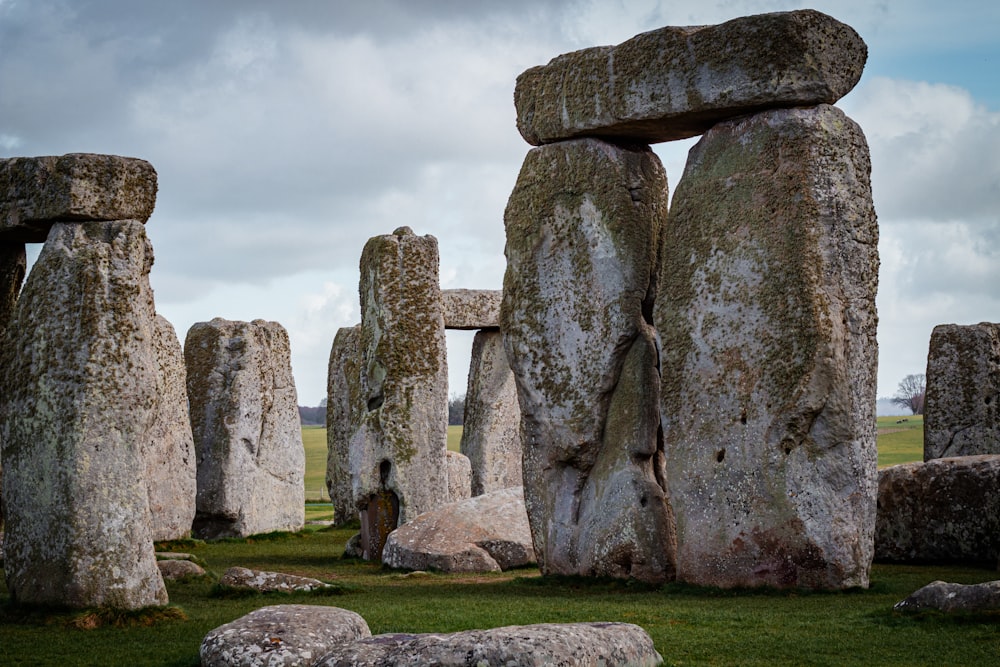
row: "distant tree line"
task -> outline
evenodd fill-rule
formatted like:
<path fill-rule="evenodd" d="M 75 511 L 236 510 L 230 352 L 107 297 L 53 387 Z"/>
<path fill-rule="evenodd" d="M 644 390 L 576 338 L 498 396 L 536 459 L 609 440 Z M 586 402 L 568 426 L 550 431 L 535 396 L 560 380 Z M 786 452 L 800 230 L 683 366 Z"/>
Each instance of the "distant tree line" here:
<path fill-rule="evenodd" d="M 910 410 L 913 415 L 923 414 L 926 389 L 926 379 L 924 374 L 912 374 L 904 377 L 904 379 L 900 382 L 895 396 L 891 399 L 893 403 L 899 406 Z"/>
<path fill-rule="evenodd" d="M 453 395 L 449 398 L 448 407 L 448 425 L 464 425 L 464 420 L 465 402 L 466 396 L 463 394 L 459 396 Z"/>
<path fill-rule="evenodd" d="M 326 427 L 327 398 L 320 401 L 320 405 L 316 407 L 310 407 L 298 406 L 298 410 L 301 424 L 313 426 L 317 425 Z"/>

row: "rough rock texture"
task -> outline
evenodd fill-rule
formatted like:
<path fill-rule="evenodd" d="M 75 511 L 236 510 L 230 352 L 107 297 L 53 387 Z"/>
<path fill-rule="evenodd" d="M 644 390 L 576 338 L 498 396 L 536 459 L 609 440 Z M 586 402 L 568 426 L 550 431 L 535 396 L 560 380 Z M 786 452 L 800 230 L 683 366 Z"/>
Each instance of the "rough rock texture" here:
<path fill-rule="evenodd" d="M 924 419 L 924 460 L 949 457 L 985 454 L 1000 454 L 1000 324 L 982 323 L 975 325 L 963 326 L 951 324 L 936 326 L 931 335 L 927 365 Z"/>
<path fill-rule="evenodd" d="M 229 567 L 218 580 L 220 585 L 234 588 L 255 590 L 261 592 L 307 592 L 331 587 L 331 585 L 316 579 L 277 572 L 259 571 L 241 567 Z"/>
<path fill-rule="evenodd" d="M 389 535 L 383 554 L 383 563 L 390 567 L 411 570 L 437 570 L 445 572 L 482 572 L 499 571 L 531 564 L 535 561 L 522 487 L 513 487 L 450 504 L 419 516 L 398 528 Z"/>
<path fill-rule="evenodd" d="M 379 560 L 385 536 L 398 525 L 448 502 L 447 435 L 447 367 L 444 328 L 438 274 L 439 261 L 437 240 L 431 236 L 418 237 L 406 226 L 389 235 L 372 237 L 365 245 L 360 264 L 361 333 L 363 402 L 367 409 L 350 450 L 351 475 L 355 506 L 362 512 L 362 537 L 367 558 Z"/>
<path fill-rule="evenodd" d="M 252 667 L 303 666 L 314 665 L 331 648 L 371 636 L 367 623 L 356 613 L 335 607 L 308 605 L 274 605 L 261 608 L 209 632 L 201 643 L 200 654 L 202 667 Z"/>
<path fill-rule="evenodd" d="M 742 17 L 714 26 L 667 27 L 638 35 L 617 46 L 591 48 L 559 56 L 546 65 L 530 69 L 518 76 L 515 93 L 518 130 L 529 144 L 538 145 L 583 135 L 621 138 L 649 143 L 686 138 L 704 133 L 717 122 L 770 108 L 832 104 L 851 90 L 859 80 L 867 57 L 867 46 L 852 28 L 812 9 Z"/>
<path fill-rule="evenodd" d="M 464 454 L 447 450 L 446 455 L 448 498 L 449 503 L 467 499 L 471 497 L 472 474 L 470 461 Z"/>
<path fill-rule="evenodd" d="M 521 417 L 515 381 L 503 347 L 503 339 L 499 331 L 480 331 L 474 336 L 465 405 L 465 415 L 460 450 L 471 461 L 472 495 L 476 496 L 496 490 L 523 485 L 522 472 L 522 450 L 520 430 Z"/>
<path fill-rule="evenodd" d="M 495 329 L 499 327 L 499 317 L 502 294 L 502 290 L 483 290 L 451 289 L 441 291 L 444 325 L 446 329 L 468 330 L 481 329 Z"/>
<path fill-rule="evenodd" d="M 357 517 L 357 509 L 354 504 L 350 470 L 350 444 L 358 430 L 366 408 L 361 396 L 362 390 L 361 374 L 363 369 L 360 347 L 360 324 L 353 327 L 339 329 L 332 344 L 328 365 L 327 448 L 326 486 L 334 508 L 334 525 L 344 525 Z"/>
<path fill-rule="evenodd" d="M 878 474 L 878 511 L 875 540 L 875 555 L 878 560 L 924 562 L 962 562 L 985 563 L 995 567 L 1000 555 L 1000 454 L 938 459 L 897 465 L 880 470 Z"/>
<path fill-rule="evenodd" d="M 26 258 L 25 247 L 23 243 L 0 243 L 0 341 L 12 315 L 26 272 Z"/>
<path fill-rule="evenodd" d="M 516 665 L 520 667 L 539 667 L 546 665 L 621 667 L 651 667 L 662 664 L 662 658 L 656 651 L 649 635 L 639 626 L 622 623 L 567 623 L 504 627 L 485 630 L 472 630 L 447 634 L 425 634 L 417 635 L 395 634 L 381 635 L 337 646 L 317 664 L 323 667 L 378 667 L 389 665 L 400 667 L 434 665 L 438 667 L 466 667 L 470 665 Z"/>
<path fill-rule="evenodd" d="M 0 158 L 0 240 L 39 243 L 45 241 L 50 227 L 56 221 L 108 221 L 129 219 L 146 222 L 154 209 L 157 189 L 157 175 L 151 164 L 141 159 L 105 155 L 77 153 L 60 156 Z"/>
<path fill-rule="evenodd" d="M 938 580 L 921 588 L 894 606 L 894 610 L 905 612 L 918 612 L 933 610 L 949 613 L 970 613 L 1000 610 L 1000 581 L 985 582 L 980 584 L 966 585 L 945 582 Z"/>
<path fill-rule="evenodd" d="M 154 558 L 143 452 L 154 417 L 159 366 L 154 347 L 154 304 L 147 277 L 154 257 L 141 222 L 119 221 L 54 225 L 17 303 L 6 345 L 0 349 L 0 436 L 6 520 L 6 580 L 12 599 L 21 602 L 87 607 L 103 605 L 128 609 L 167 603 L 167 595 Z"/>
<path fill-rule="evenodd" d="M 164 559 L 162 560 L 157 560 L 157 566 L 164 580 L 177 580 L 189 577 L 196 577 L 205 576 L 206 572 L 201 566 L 194 562 L 189 560 L 171 559 Z"/>
<path fill-rule="evenodd" d="M 154 317 L 154 348 L 159 364 L 155 397 L 154 419 L 144 449 L 145 470 L 152 524 L 152 534 L 155 541 L 182 539 L 190 534 L 196 508 L 197 478 L 197 466 L 189 413 L 186 383 L 186 372 L 183 351 L 173 326 L 161 315 Z"/>
<path fill-rule="evenodd" d="M 870 162 L 865 138 L 856 124 L 833 106 L 771 111 L 713 127 L 692 149 L 672 202 L 654 321 L 662 341 L 662 418 L 669 489 L 677 524 L 677 578 L 698 585 L 833 588 L 867 586 L 872 558 L 876 484 L 875 397 L 877 357 L 875 297 L 878 271 L 878 232 L 869 183 Z"/>
<path fill-rule="evenodd" d="M 304 523 L 304 456 L 287 332 L 278 323 L 256 320 L 250 323 L 215 319 L 193 325 L 187 335 L 184 349 L 192 428 L 197 455 L 197 512 L 192 533 L 199 538 L 237 537 L 272 531 L 300 529 Z"/>
<path fill-rule="evenodd" d="M 667 180 L 660 161 L 647 146 L 622 147 L 593 139 L 579 139 L 530 150 L 505 210 L 507 267 L 500 321 L 506 354 L 515 377 L 522 413 L 525 499 L 538 561 L 543 573 L 630 577 L 651 582 L 673 578 L 673 522 L 663 475 L 663 455 L 658 435 L 658 348 L 650 320 L 662 230 L 667 210 Z"/>

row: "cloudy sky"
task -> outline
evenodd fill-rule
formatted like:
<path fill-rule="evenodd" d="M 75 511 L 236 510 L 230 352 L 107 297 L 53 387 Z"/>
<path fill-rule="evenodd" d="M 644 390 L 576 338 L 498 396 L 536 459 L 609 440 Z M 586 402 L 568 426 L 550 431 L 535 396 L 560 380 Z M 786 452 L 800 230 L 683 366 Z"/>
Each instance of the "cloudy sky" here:
<path fill-rule="evenodd" d="M 152 162 L 159 175 L 159 200 L 147 228 L 157 253 L 151 280 L 159 311 L 174 323 L 182 340 L 191 324 L 216 317 L 277 320 L 289 330 L 300 405 L 315 405 L 324 397 L 327 356 L 336 329 L 358 322 L 358 259 L 367 238 L 407 225 L 440 241 L 442 287 L 499 289 L 504 269 L 502 212 L 528 146 L 516 132 L 512 93 L 517 74 L 566 51 L 618 42 L 659 26 L 717 23 L 737 16 L 812 6 L 853 26 L 869 44 L 869 63 L 858 87 L 838 104 L 865 130 L 871 147 L 874 197 L 881 228 L 879 396 L 891 395 L 904 374 L 924 372 L 930 331 L 937 323 L 1000 321 L 1000 5 L 979 0 L 818 0 L 807 4 L 774 0 L 503 0 L 369 0 L 362 2 L 303 0 L 177 0 L 151 3 L 128 0 L 0 0 L 0 157 L 92 152 L 140 157 Z M 464 393 L 471 336 L 449 333 L 451 393 Z M 656 146 L 674 188 L 693 140 Z"/>

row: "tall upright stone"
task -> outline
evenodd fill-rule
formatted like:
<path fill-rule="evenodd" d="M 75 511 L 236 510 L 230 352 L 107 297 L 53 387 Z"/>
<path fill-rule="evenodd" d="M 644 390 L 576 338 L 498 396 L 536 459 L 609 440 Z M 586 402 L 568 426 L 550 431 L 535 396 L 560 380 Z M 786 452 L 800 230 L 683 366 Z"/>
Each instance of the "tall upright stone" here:
<path fill-rule="evenodd" d="M 931 334 L 927 365 L 924 413 L 924 460 L 985 454 L 1000 454 L 1000 324 L 983 322 L 975 325 L 938 325 Z"/>
<path fill-rule="evenodd" d="M 362 548 L 368 558 L 379 559 L 386 535 L 397 525 L 448 502 L 447 441 L 447 364 L 439 276 L 438 240 L 431 236 L 417 236 L 406 226 L 391 234 L 373 237 L 365 245 L 360 264 L 361 338 L 364 417 L 351 449 L 351 469 L 355 505 L 362 510 Z"/>
<path fill-rule="evenodd" d="M 360 426 L 361 420 L 366 410 L 362 396 L 362 369 L 360 343 L 361 325 L 339 329 L 332 344 L 328 367 L 327 438 L 327 463 L 325 479 L 328 492 L 333 505 L 333 521 L 335 525 L 343 525 L 357 517 L 357 509 L 354 503 L 350 469 L 350 444 Z"/>
<path fill-rule="evenodd" d="M 304 479 L 305 457 L 298 415 L 296 392 L 290 364 L 289 339 L 281 324 L 257 319 L 250 323 L 218 319 L 194 324 L 188 332 L 184 348 L 192 428 L 197 456 L 197 509 L 193 530 L 194 536 L 205 539 L 250 535 L 264 532 L 298 530 L 304 525 Z"/>
<path fill-rule="evenodd" d="M 153 342 L 155 337 L 153 297 L 147 277 L 154 258 L 141 222 L 125 221 L 54 224 L 16 306 L 6 345 L 0 351 L 0 439 L 6 504 L 5 573 L 10 596 L 18 602 L 90 607 L 102 605 L 128 609 L 167 603 L 167 596 L 154 556 L 143 452 L 154 417 L 159 366 Z"/>
<path fill-rule="evenodd" d="M 668 482 L 677 523 L 677 579 L 710 586 L 769 586 L 833 589 L 868 585 L 876 507 L 875 388 L 877 357 L 875 297 L 878 271 L 878 231 L 870 190 L 868 148 L 860 128 L 834 106 L 770 111 L 714 126 L 689 153 L 687 166 L 673 196 L 654 319 L 663 344 L 661 402 Z"/>
<path fill-rule="evenodd" d="M 26 272 L 26 255 L 24 243 L 0 243 L 0 340 L 2 340 L 6 327 L 13 314 L 14 309 Z"/>
<path fill-rule="evenodd" d="M 646 145 L 616 145 L 592 138 L 541 146 L 528 152 L 505 212 L 507 266 L 501 312 L 505 351 L 516 381 L 522 414 L 525 499 L 537 556 L 543 573 L 631 577 L 649 582 L 673 578 L 674 558 L 673 524 L 664 476 L 658 417 L 658 348 L 651 318 L 661 238 L 667 210 L 667 177 L 657 157 Z"/>
<path fill-rule="evenodd" d="M 476 496 L 502 489 L 523 485 L 522 472 L 522 451 L 520 429 L 520 412 L 515 381 L 503 347 L 503 339 L 499 330 L 479 330 L 474 337 L 465 403 L 465 415 L 460 450 L 470 460 L 472 475 L 471 494 Z"/>

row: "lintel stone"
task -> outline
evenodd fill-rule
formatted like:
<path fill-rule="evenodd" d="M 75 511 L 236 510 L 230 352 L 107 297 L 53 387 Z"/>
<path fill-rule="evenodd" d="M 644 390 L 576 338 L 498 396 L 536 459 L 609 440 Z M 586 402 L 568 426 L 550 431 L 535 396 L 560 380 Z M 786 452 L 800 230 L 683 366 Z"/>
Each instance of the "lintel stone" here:
<path fill-rule="evenodd" d="M 500 306 L 502 299 L 502 290 L 485 290 L 452 289 L 441 291 L 442 305 L 445 329 L 462 330 L 493 329 L 499 329 Z"/>

